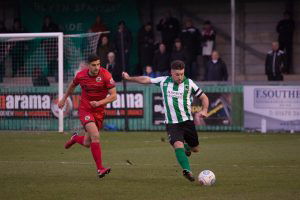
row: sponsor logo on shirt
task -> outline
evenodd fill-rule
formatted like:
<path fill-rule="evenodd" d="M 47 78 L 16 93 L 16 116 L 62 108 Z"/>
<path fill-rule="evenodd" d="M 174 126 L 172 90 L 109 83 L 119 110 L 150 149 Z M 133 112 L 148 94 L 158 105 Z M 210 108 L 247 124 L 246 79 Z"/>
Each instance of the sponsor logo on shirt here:
<path fill-rule="evenodd" d="M 167 95 L 171 97 L 179 98 L 183 97 L 183 92 L 175 91 L 167 91 Z"/>
<path fill-rule="evenodd" d="M 99 82 L 103 79 L 101 77 L 97 77 L 96 80 L 96 82 Z"/>
<path fill-rule="evenodd" d="M 87 121 L 90 120 L 90 116 L 86 115 L 88 116 L 85 116 L 85 120 Z"/>

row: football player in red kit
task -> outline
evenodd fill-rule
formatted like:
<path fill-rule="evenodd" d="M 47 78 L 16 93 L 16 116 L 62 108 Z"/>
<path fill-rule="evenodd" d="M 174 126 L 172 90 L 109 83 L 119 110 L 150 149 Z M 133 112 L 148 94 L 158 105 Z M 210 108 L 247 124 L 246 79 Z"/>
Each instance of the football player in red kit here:
<path fill-rule="evenodd" d="M 112 102 L 116 100 L 117 96 L 115 85 L 115 83 L 110 73 L 105 69 L 100 66 L 100 58 L 96 55 L 90 55 L 88 59 L 88 67 L 78 72 L 73 80 L 68 87 L 63 99 L 59 100 L 58 107 L 63 108 L 67 99 L 73 92 L 77 85 L 80 85 L 82 90 L 80 103 L 79 110 L 79 114 L 80 120 L 86 132 L 84 136 L 80 136 L 75 132 L 70 139 L 66 142 L 65 147 L 66 149 L 70 148 L 73 144 L 77 143 L 83 146 L 90 148 L 97 167 L 97 171 L 99 178 L 103 177 L 112 170 L 109 168 L 105 168 L 102 164 L 102 156 L 100 143 L 99 136 L 99 130 L 101 129 L 104 117 L 105 109 L 105 105 Z"/>

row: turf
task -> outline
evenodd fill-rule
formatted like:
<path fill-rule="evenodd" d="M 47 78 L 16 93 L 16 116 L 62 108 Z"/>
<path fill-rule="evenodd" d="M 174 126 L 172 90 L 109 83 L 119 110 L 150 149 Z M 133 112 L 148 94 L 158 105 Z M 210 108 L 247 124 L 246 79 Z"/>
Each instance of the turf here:
<path fill-rule="evenodd" d="M 56 133 L 9 133 L 1 132 L 0 137 L 0 199 L 28 199 L 32 200 L 39 199 L 89 199 L 112 200 L 152 200 L 156 199 L 173 200 L 220 199 L 224 200 L 247 199 L 263 200 L 274 199 L 300 199 L 300 134 L 273 134 L 267 135 L 243 133 L 200 133 L 201 150 L 200 154 L 192 154 L 190 160 L 193 172 L 197 174 L 204 169 L 209 169 L 215 172 L 217 179 L 216 185 L 209 187 L 203 187 L 196 183 L 189 182 L 182 176 L 173 151 L 165 140 L 165 133 L 160 132 L 130 133 L 103 133 L 101 137 L 104 155 L 105 166 L 112 166 L 112 172 L 101 180 L 97 178 L 94 163 L 89 149 L 84 148 L 77 144 L 68 150 L 63 149 L 63 145 L 70 135 L 64 135 Z"/>

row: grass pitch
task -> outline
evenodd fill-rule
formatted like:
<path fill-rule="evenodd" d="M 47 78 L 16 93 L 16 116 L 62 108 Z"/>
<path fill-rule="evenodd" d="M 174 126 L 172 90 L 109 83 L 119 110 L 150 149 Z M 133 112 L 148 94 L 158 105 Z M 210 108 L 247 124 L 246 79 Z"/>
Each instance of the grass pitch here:
<path fill-rule="evenodd" d="M 32 200 L 59 199 L 137 200 L 187 200 L 212 199 L 229 200 L 253 199 L 257 200 L 280 199 L 300 199 L 300 134 L 272 134 L 268 135 L 239 133 L 199 133 L 200 137 L 201 153 L 192 155 L 190 159 L 191 166 L 195 175 L 205 169 L 209 169 L 216 173 L 217 183 L 211 187 L 204 187 L 196 183 L 192 183 L 183 178 L 172 149 L 168 143 L 161 140 L 167 136 L 163 132 L 128 133 L 110 133 L 104 132 L 101 137 L 103 150 L 103 157 L 105 166 L 112 166 L 112 173 L 102 179 L 97 179 L 94 162 L 89 149 L 84 148 L 77 144 L 68 150 L 63 149 L 64 142 L 71 136 L 54 133 L 46 133 L 34 134 L 18 132 L 1 132 L 0 137 L 0 199 L 6 200 L 11 199 L 28 199 Z"/>

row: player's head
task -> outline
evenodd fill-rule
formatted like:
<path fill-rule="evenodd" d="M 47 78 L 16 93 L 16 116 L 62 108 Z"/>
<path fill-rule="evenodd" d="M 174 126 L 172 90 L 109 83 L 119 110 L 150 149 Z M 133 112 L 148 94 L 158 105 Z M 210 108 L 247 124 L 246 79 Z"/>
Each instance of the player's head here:
<path fill-rule="evenodd" d="M 185 65 L 183 61 L 179 60 L 176 60 L 171 63 L 171 75 L 174 81 L 179 84 L 183 82 L 184 77 Z"/>
<path fill-rule="evenodd" d="M 90 56 L 89 54 L 88 61 L 89 71 L 90 75 L 95 76 L 98 74 L 100 67 L 100 58 L 95 54 L 91 54 Z"/>

